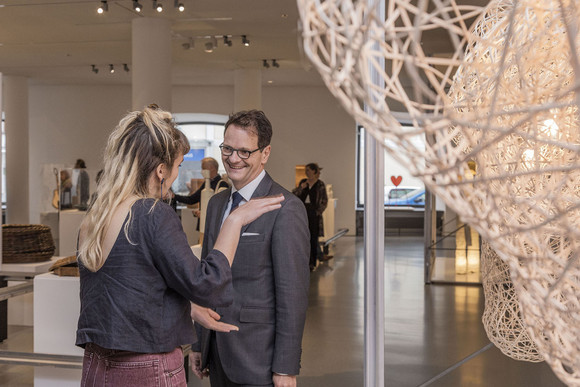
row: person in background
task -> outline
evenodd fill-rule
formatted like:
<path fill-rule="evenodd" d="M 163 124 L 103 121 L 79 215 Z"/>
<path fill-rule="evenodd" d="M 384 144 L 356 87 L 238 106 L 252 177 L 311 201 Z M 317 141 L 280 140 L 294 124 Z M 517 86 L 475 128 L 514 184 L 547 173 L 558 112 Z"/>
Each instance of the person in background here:
<path fill-rule="evenodd" d="M 202 170 L 208 170 L 210 175 L 210 184 L 211 188 L 215 191 L 220 188 L 229 188 L 227 181 L 223 180 L 219 174 L 218 171 L 219 166 L 217 161 L 211 157 L 206 157 L 201 160 L 201 166 Z M 200 187 L 196 191 L 190 195 L 186 196 L 174 194 L 174 200 L 188 205 L 192 205 L 200 202 L 202 190 L 205 188 L 205 180 Z"/>
<path fill-rule="evenodd" d="M 253 197 L 284 194 L 285 199 L 280 209 L 270 212 L 243 228 L 232 272 L 232 279 L 234 287 L 234 301 L 230 306 L 216 308 L 216 312 L 222 316 L 222 321 L 239 326 L 240 330 L 234 334 L 225 334 L 203 328 L 196 322 L 199 342 L 192 346 L 191 362 L 193 372 L 200 378 L 209 375 L 212 387 L 227 386 L 295 386 L 300 367 L 302 338 L 308 304 L 309 272 L 307 268 L 308 254 L 308 236 L 306 210 L 300 200 L 275 182 L 264 169 L 271 152 L 272 125 L 262 111 L 252 110 L 234 113 L 225 125 L 224 140 L 220 147 L 225 168 L 233 187 L 214 195 L 208 204 L 202 253 L 202 260 L 214 249 L 223 221 L 230 214 L 234 214 L 251 202 Z"/>
<path fill-rule="evenodd" d="M 307 178 L 301 180 L 298 185 L 292 192 L 299 197 L 305 205 L 308 218 L 308 224 L 310 235 L 310 258 L 309 265 L 311 272 L 315 268 L 318 260 L 324 260 L 319 241 L 319 236 L 324 236 L 323 221 L 322 215 L 328 204 L 328 199 L 324 182 L 319 179 L 321 168 L 315 163 L 310 163 L 305 166 L 305 171 Z"/>
<path fill-rule="evenodd" d="M 201 262 L 193 255 L 176 213 L 161 200 L 168 195 L 168 189 L 177 177 L 180 164 L 190 148 L 187 139 L 176 127 L 170 114 L 153 105 L 143 110 L 127 114 L 109 137 L 104 159 L 104 170 L 97 188 L 97 196 L 80 227 L 78 258 L 80 273 L 80 313 L 75 345 L 85 348 L 81 386 L 144 386 L 157 385 L 186 386 L 182 346 L 196 341 L 191 316 L 200 324 L 221 332 L 228 332 L 238 327 L 218 322 L 219 315 L 206 307 L 228 306 L 234 299 L 231 269 L 242 227 L 269 211 L 279 209 L 282 196 L 251 200 L 247 205 L 226 218 L 212 249 Z M 190 301 L 201 305 L 191 314 Z"/>
<path fill-rule="evenodd" d="M 213 157 L 206 157 L 201 160 L 201 166 L 202 170 L 208 170 L 210 175 L 210 186 L 214 191 L 214 192 L 221 188 L 228 188 L 229 184 L 224 180 L 221 177 L 218 172 L 219 164 Z M 186 196 L 175 194 L 173 194 L 173 201 L 183 203 L 189 205 L 200 203 L 202 190 L 205 188 L 205 179 L 202 184 L 195 192 L 190 195 Z M 200 209 L 196 209 L 194 212 L 194 216 L 198 218 L 197 229 L 199 231 L 199 223 Z"/>

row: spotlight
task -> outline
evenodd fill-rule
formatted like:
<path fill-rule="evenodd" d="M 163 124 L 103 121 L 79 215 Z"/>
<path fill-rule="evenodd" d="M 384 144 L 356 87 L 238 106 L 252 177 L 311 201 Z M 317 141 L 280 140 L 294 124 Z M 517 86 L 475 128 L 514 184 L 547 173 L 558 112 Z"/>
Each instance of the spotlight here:
<path fill-rule="evenodd" d="M 194 47 L 194 39 L 189 37 L 188 42 L 182 44 L 182 48 L 185 50 L 193 49 Z"/>
<path fill-rule="evenodd" d="M 225 45 L 229 47 L 233 46 L 232 45 L 232 40 L 228 37 L 230 36 L 225 35 L 223 36 L 224 44 Z"/>
<path fill-rule="evenodd" d="M 129 72 L 130 70 L 127 64 L 123 64 L 123 68 L 125 72 Z"/>
<path fill-rule="evenodd" d="M 272 59 L 272 66 L 276 68 L 279 68 L 280 66 L 276 59 Z"/>
<path fill-rule="evenodd" d="M 99 71 L 97 67 L 93 64 L 92 66 L 91 64 L 92 68 L 92 72 L 95 72 L 93 73 L 98 74 Z"/>
<path fill-rule="evenodd" d="M 185 8 L 184 4 L 179 2 L 179 0 L 175 0 L 174 3 L 174 7 L 178 9 L 180 11 L 178 12 L 182 12 L 186 9 Z"/>
<path fill-rule="evenodd" d="M 263 67 L 267 68 L 271 67 L 270 66 L 268 62 L 267 59 L 263 59 Z"/>
<path fill-rule="evenodd" d="M 214 49 L 217 48 L 217 39 L 214 35 L 214 37 L 210 37 L 210 38 L 209 42 L 206 42 L 205 45 L 205 52 L 209 53 L 213 52 Z"/>
<path fill-rule="evenodd" d="M 97 12 L 98 14 L 102 14 L 107 11 L 108 11 L 108 5 L 107 0 L 102 0 L 101 3 L 102 4 L 98 7 Z"/>
<path fill-rule="evenodd" d="M 250 45 L 250 41 L 247 39 L 246 35 L 242 35 L 242 44 L 247 47 L 248 46 Z"/>
<path fill-rule="evenodd" d="M 139 0 L 133 0 L 133 9 L 137 12 L 141 12 L 142 9 L 142 5 L 137 1 Z"/>
<path fill-rule="evenodd" d="M 160 4 L 157 0 L 153 0 L 152 4 L 154 9 L 159 13 L 161 13 L 163 11 L 163 7 L 161 3 Z"/>
<path fill-rule="evenodd" d="M 112 75 L 115 71 L 114 66 L 115 65 L 111 64 L 109 66 L 109 71 Z"/>

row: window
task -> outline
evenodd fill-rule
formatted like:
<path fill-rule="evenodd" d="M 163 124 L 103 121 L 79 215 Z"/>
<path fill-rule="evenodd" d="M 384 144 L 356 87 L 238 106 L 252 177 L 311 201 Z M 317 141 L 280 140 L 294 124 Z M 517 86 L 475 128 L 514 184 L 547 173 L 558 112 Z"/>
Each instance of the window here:
<path fill-rule="evenodd" d="M 179 171 L 179 175 L 172 186 L 172 190 L 176 193 L 184 195 L 188 195 L 193 184 L 194 190 L 199 179 L 203 179 L 201 171 L 201 160 L 206 157 L 212 157 L 218 161 L 220 174 L 226 173 L 221 158 L 219 146 L 223 141 L 223 137 L 224 125 L 227 121 L 228 117 L 224 115 L 200 114 L 174 114 L 175 121 L 181 131 L 185 134 L 189 141 L 190 147 L 190 152 L 184 156 L 184 160 Z"/>
<path fill-rule="evenodd" d="M 384 179 L 385 205 L 392 205 L 393 201 L 418 190 L 424 190 L 424 184 L 420 179 L 411 175 L 407 168 L 402 165 L 396 160 L 385 150 L 384 161 Z M 364 166 L 365 146 L 365 129 L 359 125 L 357 132 L 357 168 L 356 191 L 356 200 L 357 208 L 361 209 L 364 207 L 365 193 L 365 170 Z M 424 147 L 424 140 L 416 138 L 416 147 Z"/>

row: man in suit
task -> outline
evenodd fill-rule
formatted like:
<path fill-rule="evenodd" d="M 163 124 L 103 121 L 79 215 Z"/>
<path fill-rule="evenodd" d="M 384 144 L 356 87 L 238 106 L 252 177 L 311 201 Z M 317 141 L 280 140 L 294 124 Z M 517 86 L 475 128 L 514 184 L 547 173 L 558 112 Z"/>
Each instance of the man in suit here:
<path fill-rule="evenodd" d="M 222 321 L 240 327 L 238 332 L 224 333 L 207 330 L 196 324 L 199 341 L 192 346 L 192 369 L 199 378 L 209 375 L 212 387 L 231 386 L 295 386 L 300 367 L 301 344 L 308 300 L 309 276 L 309 233 L 305 207 L 299 199 L 274 181 L 263 169 L 271 153 L 270 141 L 272 133 L 271 124 L 262 111 L 252 110 L 237 113 L 231 116 L 225 126 L 224 139 L 221 149 L 223 164 L 234 187 L 213 196 L 208 205 L 202 256 L 202 260 L 213 247 L 223 221 L 233 208 L 242 205 L 253 197 L 258 197 L 283 194 L 285 198 L 280 209 L 266 214 L 243 228 L 232 268 L 233 283 L 235 291 L 233 304 L 228 307 L 215 309 Z"/>

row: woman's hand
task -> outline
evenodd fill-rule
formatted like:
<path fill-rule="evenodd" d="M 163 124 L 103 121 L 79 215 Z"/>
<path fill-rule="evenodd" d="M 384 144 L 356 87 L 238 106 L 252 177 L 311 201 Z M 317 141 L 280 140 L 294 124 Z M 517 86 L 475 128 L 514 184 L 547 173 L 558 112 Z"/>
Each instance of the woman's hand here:
<path fill-rule="evenodd" d="M 242 226 L 251 223 L 265 213 L 272 211 L 281 207 L 280 203 L 284 200 L 284 196 L 281 194 L 276 196 L 270 196 L 261 198 L 253 199 L 235 209 L 228 217 L 241 222 Z"/>
<path fill-rule="evenodd" d="M 225 255 L 229 262 L 230 266 L 232 265 L 239 240 L 241 230 L 243 226 L 252 222 L 265 213 L 271 211 L 281 208 L 281 203 L 284 199 L 284 195 L 280 194 L 281 195 L 265 197 L 257 199 L 252 199 L 248 202 L 240 206 L 229 214 L 222 226 L 213 248 L 220 251 Z"/>
<path fill-rule="evenodd" d="M 222 332 L 239 331 L 239 328 L 236 326 L 221 322 L 217 321 L 222 317 L 220 315 L 211 309 L 199 306 L 191 302 L 191 318 L 196 322 L 200 324 L 204 327 L 218 332 Z"/>

